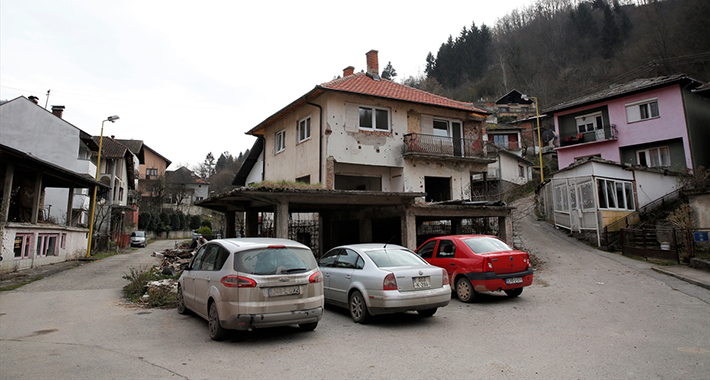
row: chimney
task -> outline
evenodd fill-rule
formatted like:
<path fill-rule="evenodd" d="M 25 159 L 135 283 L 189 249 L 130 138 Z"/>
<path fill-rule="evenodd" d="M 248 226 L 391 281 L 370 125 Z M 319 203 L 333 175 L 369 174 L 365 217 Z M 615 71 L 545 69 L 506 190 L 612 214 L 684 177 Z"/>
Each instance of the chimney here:
<path fill-rule="evenodd" d="M 28 99 L 33 102 L 33 103 L 38 105 L 38 102 L 39 98 L 35 96 L 31 95 L 33 96 L 29 96 Z"/>
<path fill-rule="evenodd" d="M 60 118 L 62 118 L 63 112 L 65 108 L 65 106 L 61 105 L 53 105 L 52 108 L 52 113 L 56 116 Z"/>
<path fill-rule="evenodd" d="M 111 140 L 115 140 L 115 135 L 112 135 L 110 136 Z"/>
<path fill-rule="evenodd" d="M 368 73 L 379 75 L 378 58 L 378 51 L 376 50 L 370 50 L 370 51 L 366 53 L 367 70 L 367 74 Z"/>
<path fill-rule="evenodd" d="M 353 75 L 354 71 L 354 67 L 352 66 L 347 66 L 343 71 L 343 77 L 344 77 L 348 76 Z"/>

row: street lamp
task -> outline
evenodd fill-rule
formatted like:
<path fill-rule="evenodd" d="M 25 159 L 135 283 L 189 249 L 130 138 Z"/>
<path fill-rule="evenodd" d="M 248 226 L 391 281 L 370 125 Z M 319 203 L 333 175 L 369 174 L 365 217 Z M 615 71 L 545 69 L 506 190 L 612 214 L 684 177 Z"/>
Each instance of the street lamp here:
<path fill-rule="evenodd" d="M 90 206 L 90 221 L 88 241 L 86 258 L 91 257 L 91 249 L 93 233 L 94 222 L 95 208 L 97 192 L 97 186 L 94 186 L 93 193 Z M 120 118 L 118 117 L 120 116 L 115 115 L 109 116 L 106 120 L 102 121 L 101 133 L 100 136 L 99 147 L 96 172 L 95 179 L 98 183 L 99 179 L 100 162 L 102 151 L 103 130 L 105 121 L 109 121 L 113 123 Z"/>
<path fill-rule="evenodd" d="M 540 127 L 538 101 L 537 97 L 531 97 L 524 94 L 520 96 L 524 100 L 528 100 L 533 99 L 535 104 L 536 114 L 537 126 L 538 144 L 540 172 L 541 178 L 541 183 L 545 182 L 544 181 L 543 161 L 542 158 L 542 145 Z"/>

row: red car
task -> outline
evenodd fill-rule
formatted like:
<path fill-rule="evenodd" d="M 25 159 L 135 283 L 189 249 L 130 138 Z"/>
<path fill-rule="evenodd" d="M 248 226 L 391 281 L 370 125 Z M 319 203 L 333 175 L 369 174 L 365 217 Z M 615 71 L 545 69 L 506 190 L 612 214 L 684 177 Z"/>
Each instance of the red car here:
<path fill-rule="evenodd" d="M 450 282 L 454 288 L 459 299 L 464 302 L 472 302 L 480 291 L 503 291 L 510 297 L 517 297 L 522 293 L 523 287 L 531 285 L 533 280 L 533 271 L 528 254 L 513 248 L 496 236 L 482 235 L 452 235 L 437 237 L 427 240 L 415 252 L 432 265 L 445 269 L 450 277 Z"/>

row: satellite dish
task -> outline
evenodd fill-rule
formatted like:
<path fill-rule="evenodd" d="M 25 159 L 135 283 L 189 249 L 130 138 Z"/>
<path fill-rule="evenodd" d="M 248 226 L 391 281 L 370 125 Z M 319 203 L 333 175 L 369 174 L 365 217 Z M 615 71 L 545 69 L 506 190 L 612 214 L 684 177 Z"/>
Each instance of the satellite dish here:
<path fill-rule="evenodd" d="M 555 138 L 555 134 L 553 131 L 549 130 L 545 129 L 547 130 L 543 130 L 541 136 L 543 143 L 546 144 Z"/>

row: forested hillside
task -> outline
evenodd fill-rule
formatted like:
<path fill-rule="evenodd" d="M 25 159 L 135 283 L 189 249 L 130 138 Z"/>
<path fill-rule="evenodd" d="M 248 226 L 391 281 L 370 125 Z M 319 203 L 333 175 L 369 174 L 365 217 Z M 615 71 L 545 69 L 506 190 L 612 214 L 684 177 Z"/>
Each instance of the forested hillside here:
<path fill-rule="evenodd" d="M 406 78 L 403 83 L 456 99 L 478 103 L 493 101 L 513 88 L 539 98 L 541 108 L 553 105 L 563 100 L 610 85 L 638 78 L 683 73 L 703 82 L 710 80 L 710 28 L 706 25 L 710 11 L 710 0 L 625 1 L 617 0 L 574 1 L 569 0 L 540 0 L 526 9 L 513 11 L 498 21 L 493 29 L 483 25 L 463 26 L 459 36 L 450 36 L 436 52 L 430 52 L 426 58 L 426 71 L 423 76 Z"/>

